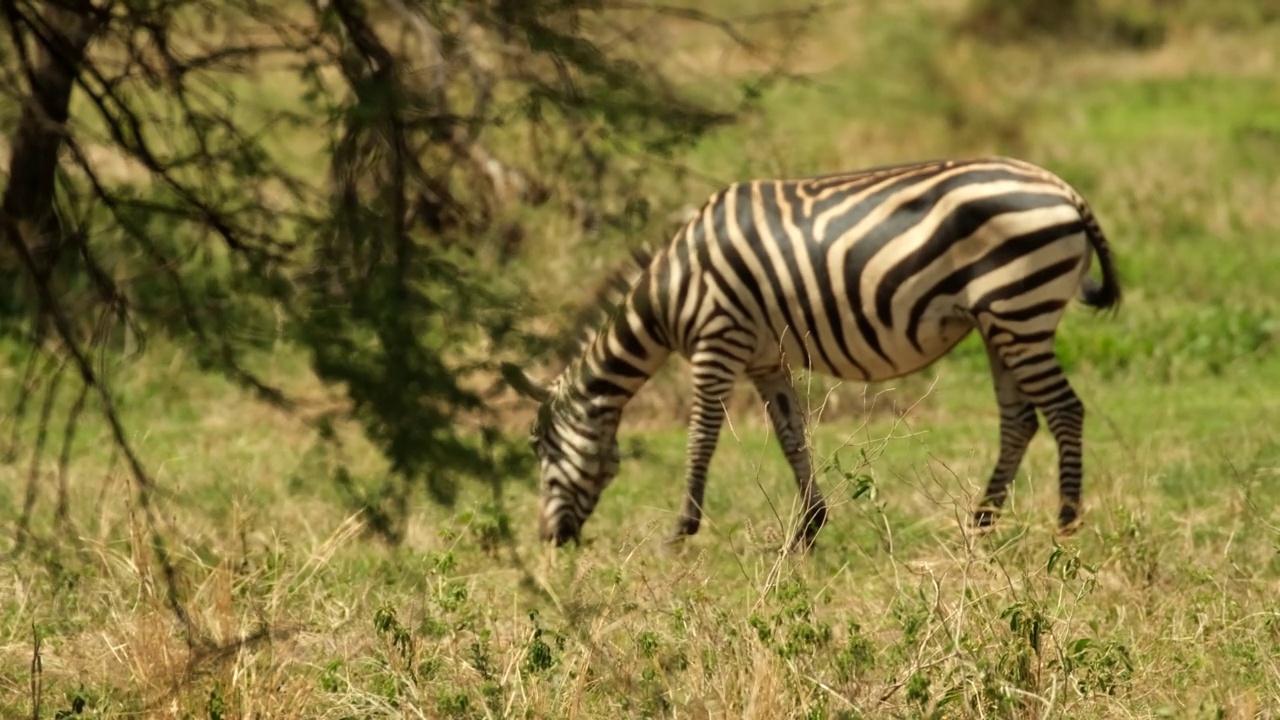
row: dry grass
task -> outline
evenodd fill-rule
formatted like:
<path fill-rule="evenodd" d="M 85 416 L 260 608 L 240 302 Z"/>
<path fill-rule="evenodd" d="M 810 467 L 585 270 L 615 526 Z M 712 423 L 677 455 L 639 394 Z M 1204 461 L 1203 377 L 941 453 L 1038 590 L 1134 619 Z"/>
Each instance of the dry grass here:
<path fill-rule="evenodd" d="M 630 463 L 591 526 L 586 548 L 556 552 L 533 545 L 526 524 L 533 497 L 511 489 L 505 510 L 487 509 L 477 495 L 456 515 L 423 509 L 399 551 L 361 541 L 359 522 L 330 503 L 307 501 L 308 490 L 286 490 L 289 446 L 306 445 L 269 415 L 245 413 L 241 423 L 207 422 L 210 448 L 172 470 L 168 483 L 182 491 L 166 505 L 176 551 L 183 559 L 187 606 L 209 646 L 187 647 L 158 588 L 144 530 L 131 518 L 126 538 L 79 544 L 78 560 L 60 567 L 29 562 L 6 571 L 8 631 L 0 641 L 0 692 L 13 711 L 25 704 L 31 621 L 40 626 L 46 708 L 81 697 L 99 716 L 189 717 L 507 716 L 550 717 L 650 716 L 739 717 L 815 716 L 1142 717 L 1162 709 L 1220 708 L 1227 718 L 1280 711 L 1280 669 L 1269 650 L 1280 624 L 1272 599 L 1280 584 L 1269 551 L 1276 516 L 1262 497 L 1228 496 L 1213 506 L 1177 511 L 1177 492 L 1160 489 L 1159 468 L 1203 461 L 1183 441 L 1194 427 L 1147 435 L 1132 449 L 1103 432 L 1091 446 L 1091 524 L 1076 541 L 1060 546 L 1050 534 L 1053 449 L 1038 442 L 1014 499 L 1015 514 L 990 537 L 975 539 L 963 533 L 962 517 L 992 456 L 990 416 L 973 428 L 963 418 L 989 412 L 986 388 L 963 389 L 964 373 L 940 380 L 947 397 L 927 396 L 901 419 L 876 416 L 820 423 L 815 439 L 821 458 L 854 458 L 850 476 L 824 475 L 834 517 L 818 551 L 806 558 L 776 553 L 794 516 L 794 491 L 759 419 L 740 411 L 717 459 L 704 534 L 678 552 L 660 546 L 669 515 L 678 471 L 681 435 L 650 432 L 646 460 Z M 1165 422 L 1174 409 L 1125 410 L 1132 389 L 1101 405 L 1127 429 Z M 242 463 L 223 474 L 214 457 L 259 457 L 272 441 L 286 451 L 266 467 Z M 212 418 L 249 406 L 210 395 L 195 402 Z M 509 513 L 517 542 L 488 544 L 493 521 Z M 1275 437 L 1258 429 L 1239 449 L 1266 448 Z M 871 477 L 872 490 L 853 497 L 859 474 Z"/>

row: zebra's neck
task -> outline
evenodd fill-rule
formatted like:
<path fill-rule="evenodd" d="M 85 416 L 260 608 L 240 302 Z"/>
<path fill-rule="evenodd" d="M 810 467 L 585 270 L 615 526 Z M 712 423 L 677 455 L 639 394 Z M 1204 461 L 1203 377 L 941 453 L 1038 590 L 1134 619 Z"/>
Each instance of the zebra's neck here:
<path fill-rule="evenodd" d="M 643 307 L 637 307 L 633 294 L 609 317 L 584 348 L 582 353 L 566 370 L 559 383 L 560 401 L 584 419 L 607 424 L 612 421 L 615 430 L 622 409 L 664 363 L 671 351 L 657 339 L 656 322 Z"/>

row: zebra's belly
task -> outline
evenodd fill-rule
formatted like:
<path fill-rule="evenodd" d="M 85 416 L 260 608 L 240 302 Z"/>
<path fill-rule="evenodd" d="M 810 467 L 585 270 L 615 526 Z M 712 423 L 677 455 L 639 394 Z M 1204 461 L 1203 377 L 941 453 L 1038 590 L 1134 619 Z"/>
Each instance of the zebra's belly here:
<path fill-rule="evenodd" d="M 858 332 L 857 328 L 847 328 L 843 337 L 816 338 L 811 336 L 803 338 L 790 333 L 775 334 L 759 346 L 749 369 L 749 374 L 760 374 L 782 366 L 794 371 L 802 370 L 856 381 L 881 381 L 903 376 L 922 370 L 945 355 L 975 328 L 969 319 L 953 316 L 923 317 L 912 341 L 906 332 L 889 328 L 878 328 L 876 343 L 867 342 Z"/>
<path fill-rule="evenodd" d="M 904 339 L 900 341 L 900 353 L 894 357 L 895 363 L 894 374 L 873 378 L 875 380 L 882 380 L 918 372 L 932 364 L 947 354 L 965 337 L 975 329 L 973 323 L 966 318 L 946 317 L 922 323 L 917 339 L 920 348 Z"/>

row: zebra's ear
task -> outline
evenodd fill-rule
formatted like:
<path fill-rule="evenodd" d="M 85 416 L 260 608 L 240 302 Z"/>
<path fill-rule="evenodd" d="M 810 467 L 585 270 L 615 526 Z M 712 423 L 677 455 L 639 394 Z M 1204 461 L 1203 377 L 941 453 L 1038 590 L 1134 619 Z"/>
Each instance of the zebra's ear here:
<path fill-rule="evenodd" d="M 509 362 L 502 362 L 500 368 L 501 373 L 505 382 L 520 395 L 530 398 L 540 403 L 544 403 L 549 397 L 548 390 L 531 380 L 521 367 Z"/>

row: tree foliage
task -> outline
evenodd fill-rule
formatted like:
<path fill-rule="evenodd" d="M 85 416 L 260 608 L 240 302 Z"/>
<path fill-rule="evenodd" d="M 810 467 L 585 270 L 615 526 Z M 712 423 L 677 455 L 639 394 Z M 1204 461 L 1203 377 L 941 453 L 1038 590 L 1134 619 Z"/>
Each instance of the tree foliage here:
<path fill-rule="evenodd" d="M 0 332 L 24 379 L 13 395 L 15 444 L 26 417 L 38 412 L 36 442 L 24 448 L 34 467 L 56 436 L 64 471 L 82 411 L 102 413 L 148 507 L 154 486 L 118 414 L 110 374 L 157 336 L 178 343 L 208 371 L 224 374 L 268 402 L 289 408 L 298 401 L 256 373 L 254 358 L 284 342 L 307 353 L 316 376 L 346 396 L 341 415 L 355 419 L 386 455 L 393 472 L 374 494 L 345 486 L 388 538 L 398 537 L 396 518 L 419 483 L 438 501 L 451 502 L 461 477 L 502 478 L 520 459 L 491 428 L 461 422 L 483 411 L 499 358 L 521 359 L 547 346 L 527 330 L 523 291 L 502 269 L 539 218 L 569 218 L 585 232 L 634 223 L 644 179 L 663 157 L 744 111 L 759 87 L 745 85 L 740 100 L 694 101 L 681 92 L 649 45 L 666 21 L 700 22 L 754 52 L 732 24 L 690 8 L 610 0 L 0 0 L 5 41 L 0 47 L 0 128 L 8 139 L 0 224 Z M 18 533 L 25 540 L 36 490 L 34 471 Z M 68 522 L 63 481 L 56 516 Z M 153 542 L 167 568 L 162 533 Z"/>

